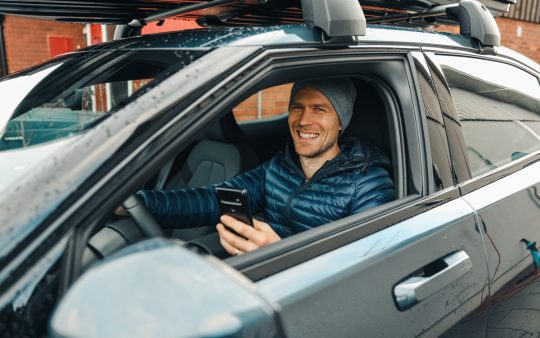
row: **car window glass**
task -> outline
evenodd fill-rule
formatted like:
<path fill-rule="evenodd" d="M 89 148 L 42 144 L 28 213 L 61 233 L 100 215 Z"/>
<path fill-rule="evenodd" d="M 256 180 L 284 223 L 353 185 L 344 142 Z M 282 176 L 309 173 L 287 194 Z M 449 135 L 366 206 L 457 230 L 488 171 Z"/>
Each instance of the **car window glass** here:
<path fill-rule="evenodd" d="M 472 176 L 478 175 L 501 166 L 540 149 L 540 134 L 538 128 L 540 120 L 540 89 L 537 78 L 511 65 L 486 60 L 447 56 L 438 56 L 441 67 L 449 84 L 465 138 Z"/>
<path fill-rule="evenodd" d="M 419 65 L 417 65 L 418 71 L 418 80 L 426 114 L 426 120 L 428 129 L 431 152 L 432 167 L 435 191 L 449 187 L 453 185 L 453 181 L 451 169 L 450 156 L 448 152 L 449 147 L 446 135 L 444 120 L 435 89 L 427 72 Z"/>
<path fill-rule="evenodd" d="M 233 110 L 234 115 L 237 121 L 245 121 L 262 120 L 284 114 L 288 113 L 288 106 L 292 83 L 289 83 L 264 89 L 251 96 L 236 106 Z"/>
<path fill-rule="evenodd" d="M 205 52 L 199 51 L 180 51 L 176 50 L 156 51 L 125 51 L 82 53 L 66 58 L 63 63 L 54 67 L 46 65 L 29 75 L 16 76 L 0 82 L 0 86 L 11 89 L 0 94 L 19 98 L 16 104 L 2 114 L 11 117 L 7 124 L 2 125 L 3 129 L 0 141 L 0 151 L 30 146 L 71 136 L 96 125 L 100 120 L 127 103 L 133 95 L 149 85 L 153 79 L 166 77 L 201 56 Z M 23 80 L 28 85 L 24 86 L 16 85 Z"/>

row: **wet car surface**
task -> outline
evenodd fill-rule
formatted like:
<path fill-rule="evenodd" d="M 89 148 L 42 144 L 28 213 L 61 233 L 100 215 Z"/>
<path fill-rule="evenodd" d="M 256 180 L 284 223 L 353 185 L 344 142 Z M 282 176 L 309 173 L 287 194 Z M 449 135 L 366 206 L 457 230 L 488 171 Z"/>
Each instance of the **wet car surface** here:
<path fill-rule="evenodd" d="M 75 52 L 3 79 L 0 83 L 6 104 L 1 121 L 0 242 L 0 322 L 4 336 L 106 337 L 167 336 L 274 336 L 278 337 L 379 336 L 497 336 L 539 331 L 534 298 L 538 281 L 538 255 L 535 242 L 540 239 L 540 90 L 538 65 L 512 51 L 470 37 L 397 26 L 368 25 L 365 34 L 348 41 L 333 40 L 309 23 L 254 27 L 220 27 L 127 38 Z M 218 144 L 250 146 L 257 158 L 251 166 L 265 162 L 288 141 L 287 113 L 245 122 L 232 113 L 249 98 L 306 78 L 347 77 L 354 80 L 358 94 L 353 119 L 347 133 L 376 145 L 390 158 L 396 192 L 395 201 L 295 235 L 245 255 L 229 257 L 192 250 L 193 238 L 169 231 L 157 238 L 145 231 L 144 220 L 116 227 L 114 209 L 138 190 L 179 186 L 173 180 L 201 142 L 217 148 Z M 206 149 L 200 156 L 211 158 L 214 151 Z M 201 166 L 191 174 L 207 173 Z"/>

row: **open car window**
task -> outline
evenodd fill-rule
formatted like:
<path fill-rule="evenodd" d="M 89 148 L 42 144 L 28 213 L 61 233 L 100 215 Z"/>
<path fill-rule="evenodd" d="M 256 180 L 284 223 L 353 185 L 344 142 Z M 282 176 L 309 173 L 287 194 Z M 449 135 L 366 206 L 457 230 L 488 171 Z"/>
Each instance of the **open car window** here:
<path fill-rule="evenodd" d="M 162 79 L 172 74 L 202 56 L 206 52 L 194 50 L 124 50 L 108 52 L 90 52 L 74 54 L 32 70 L 6 79 L 0 83 L 0 87 L 7 89 L 2 91 L 3 102 L 10 102 L 4 108 L 1 115 L 10 119 L 2 122 L 1 128 L 0 151 L 21 148 L 65 138 L 84 131 L 93 126 L 119 108 L 123 106 L 139 93 L 149 88 L 155 79 Z"/>

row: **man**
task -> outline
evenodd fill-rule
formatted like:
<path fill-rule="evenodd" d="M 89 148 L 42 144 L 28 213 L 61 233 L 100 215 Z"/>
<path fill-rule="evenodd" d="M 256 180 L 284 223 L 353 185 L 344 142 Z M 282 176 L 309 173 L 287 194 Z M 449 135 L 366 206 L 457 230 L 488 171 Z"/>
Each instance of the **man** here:
<path fill-rule="evenodd" d="M 297 233 L 362 211 L 394 199 L 393 183 L 388 173 L 389 161 L 378 149 L 366 145 L 354 138 L 343 139 L 338 144 L 338 139 L 351 120 L 356 91 L 351 79 L 325 79 L 295 83 L 291 92 L 288 123 L 292 141 L 283 152 L 276 155 L 269 161 L 247 172 L 227 180 L 218 185 L 248 189 L 253 212 L 264 211 L 265 223 L 254 218 L 252 227 L 229 216 L 220 216 L 214 186 L 170 191 L 140 191 L 140 195 L 149 209 L 163 226 L 174 227 L 186 226 L 191 227 L 218 223 L 216 227 L 219 235 L 221 244 L 228 253 L 235 255 L 253 250 Z"/>

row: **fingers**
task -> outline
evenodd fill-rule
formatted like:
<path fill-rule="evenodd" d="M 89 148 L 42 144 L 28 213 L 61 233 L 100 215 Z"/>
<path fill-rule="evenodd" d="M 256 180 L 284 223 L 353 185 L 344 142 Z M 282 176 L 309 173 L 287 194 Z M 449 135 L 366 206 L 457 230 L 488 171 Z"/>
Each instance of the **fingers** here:
<path fill-rule="evenodd" d="M 216 227 L 218 231 L 220 239 L 220 242 L 225 249 L 233 256 L 238 248 L 241 252 L 246 252 L 254 250 L 258 248 L 255 244 L 242 237 L 238 236 L 227 229 L 227 227 L 220 223 Z"/>
<path fill-rule="evenodd" d="M 218 224 L 217 227 L 220 239 L 220 242 L 224 249 L 231 255 L 236 255 L 242 253 L 242 251 L 234 247 L 226 241 L 223 234 L 222 233 L 223 229 L 223 225 L 222 224 Z"/>
<path fill-rule="evenodd" d="M 220 221 L 226 226 L 234 231 L 241 236 L 249 240 L 256 242 L 259 238 L 261 236 L 259 232 L 252 227 L 232 217 L 226 215 L 220 216 Z"/>
<path fill-rule="evenodd" d="M 217 228 L 220 238 L 220 242 L 227 252 L 233 255 L 237 254 L 238 249 L 241 253 L 252 251 L 258 248 L 281 240 L 279 236 L 272 228 L 269 224 L 253 219 L 254 227 L 248 225 L 229 216 L 224 215 L 220 219 L 222 223 L 217 224 L 216 228 Z M 237 234 L 230 232 L 232 228 Z"/>
<path fill-rule="evenodd" d="M 253 219 L 254 224 L 254 228 L 260 232 L 264 234 L 262 242 L 257 243 L 261 246 L 273 243 L 278 241 L 282 239 L 281 238 L 273 229 L 269 224 Z"/>
<path fill-rule="evenodd" d="M 270 225 L 264 222 L 258 220 L 254 218 L 253 220 L 254 228 L 261 231 L 267 232 L 268 230 L 273 231 L 273 230 Z"/>

